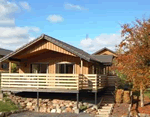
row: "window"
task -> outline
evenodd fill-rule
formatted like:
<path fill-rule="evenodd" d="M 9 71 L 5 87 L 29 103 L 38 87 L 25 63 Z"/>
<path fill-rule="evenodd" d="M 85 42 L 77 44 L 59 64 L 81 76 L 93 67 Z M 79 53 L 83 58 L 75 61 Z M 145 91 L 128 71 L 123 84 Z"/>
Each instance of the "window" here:
<path fill-rule="evenodd" d="M 4 69 L 8 69 L 8 63 L 2 63 L 2 66 L 0 66 Z"/>
<path fill-rule="evenodd" d="M 44 64 L 39 63 L 35 64 L 31 64 L 31 73 L 48 73 L 48 64 Z"/>
<path fill-rule="evenodd" d="M 60 63 L 62 62 L 56 64 L 56 73 L 63 73 L 74 74 L 74 64 L 70 63 Z"/>

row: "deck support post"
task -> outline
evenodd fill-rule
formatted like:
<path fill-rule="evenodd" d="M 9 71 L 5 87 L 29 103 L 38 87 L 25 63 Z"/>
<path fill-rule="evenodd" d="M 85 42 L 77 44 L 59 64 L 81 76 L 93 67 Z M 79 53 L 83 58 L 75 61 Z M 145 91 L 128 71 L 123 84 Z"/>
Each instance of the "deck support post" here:
<path fill-rule="evenodd" d="M 39 112 L 39 92 L 37 92 L 37 106 L 36 111 Z"/>
<path fill-rule="evenodd" d="M 97 91 L 95 91 L 95 104 L 97 110 Z"/>
<path fill-rule="evenodd" d="M 77 92 L 77 112 L 76 112 L 78 115 L 79 111 L 79 92 Z"/>

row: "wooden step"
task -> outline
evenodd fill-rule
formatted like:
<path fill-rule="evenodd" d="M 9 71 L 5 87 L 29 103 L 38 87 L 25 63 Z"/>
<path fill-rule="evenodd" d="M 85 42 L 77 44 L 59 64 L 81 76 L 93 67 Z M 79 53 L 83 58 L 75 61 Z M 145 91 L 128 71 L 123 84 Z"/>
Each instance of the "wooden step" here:
<path fill-rule="evenodd" d="M 98 115 L 94 116 L 96 117 L 109 117 L 109 115 L 107 114 L 100 114 Z"/>
<path fill-rule="evenodd" d="M 100 114 L 98 115 L 94 116 L 96 117 L 109 117 L 109 115 L 107 114 Z"/>
<path fill-rule="evenodd" d="M 101 109 L 100 112 L 108 112 L 109 114 L 110 110 L 111 109 Z"/>
<path fill-rule="evenodd" d="M 102 114 L 108 115 L 110 113 L 106 111 L 100 111 L 97 113 Z"/>
<path fill-rule="evenodd" d="M 102 103 L 101 106 L 112 106 L 114 104 L 110 104 Z"/>
<path fill-rule="evenodd" d="M 99 108 L 104 109 L 111 109 L 113 107 L 111 106 L 102 106 Z"/>

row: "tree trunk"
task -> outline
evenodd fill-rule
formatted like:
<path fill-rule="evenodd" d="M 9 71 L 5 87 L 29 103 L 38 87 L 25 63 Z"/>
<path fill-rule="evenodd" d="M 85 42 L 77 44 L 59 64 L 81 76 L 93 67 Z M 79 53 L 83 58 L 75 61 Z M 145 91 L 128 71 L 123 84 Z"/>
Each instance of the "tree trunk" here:
<path fill-rule="evenodd" d="M 140 95 L 141 107 L 144 107 L 144 97 L 143 90 L 144 89 L 140 88 Z"/>

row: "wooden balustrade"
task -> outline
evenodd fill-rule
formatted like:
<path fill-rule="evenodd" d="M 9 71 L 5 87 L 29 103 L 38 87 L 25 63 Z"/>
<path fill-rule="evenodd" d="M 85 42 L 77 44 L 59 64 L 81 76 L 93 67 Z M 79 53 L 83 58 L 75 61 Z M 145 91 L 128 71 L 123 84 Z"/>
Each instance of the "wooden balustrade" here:
<path fill-rule="evenodd" d="M 89 89 L 93 90 L 97 90 L 106 86 L 106 81 L 107 76 L 103 75 L 91 74 L 34 74 L 28 73 L 30 74 L 24 73 L 26 74 L 12 73 L 2 73 L 1 76 L 1 88 L 23 88 L 47 89 L 55 88 L 56 89 L 61 89 L 76 90 Z"/>

